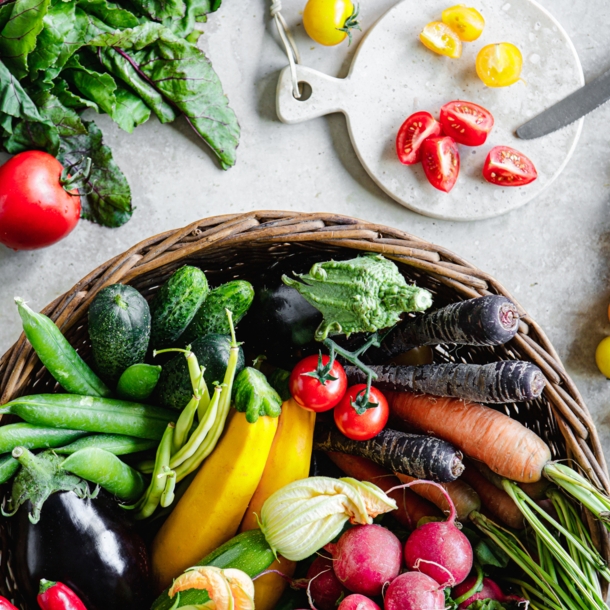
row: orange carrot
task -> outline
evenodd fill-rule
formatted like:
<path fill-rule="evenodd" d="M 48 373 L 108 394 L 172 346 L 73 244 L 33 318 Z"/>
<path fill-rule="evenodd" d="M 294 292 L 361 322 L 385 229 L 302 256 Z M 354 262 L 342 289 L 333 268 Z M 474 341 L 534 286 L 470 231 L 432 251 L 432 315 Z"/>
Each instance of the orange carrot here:
<path fill-rule="evenodd" d="M 510 527 L 521 530 L 524 526 L 524 520 L 523 515 L 515 503 L 505 491 L 497 488 L 494 484 L 489 481 L 469 462 L 467 467 L 461 477 L 474 488 L 479 495 L 483 504 L 493 516 L 497 518 Z"/>
<path fill-rule="evenodd" d="M 438 437 L 452 444 L 469 456 L 486 464 L 495 473 L 514 481 L 528 483 L 539 481 L 542 475 L 542 469 L 551 458 L 550 450 L 544 441 L 533 432 L 517 421 L 494 409 L 475 403 L 469 403 L 453 398 L 443 398 L 407 393 L 393 393 L 387 392 L 387 396 L 393 413 L 424 432 Z"/>
<path fill-rule="evenodd" d="M 356 479 L 373 483 L 386 492 L 390 489 L 401 484 L 398 478 L 377 464 L 366 458 L 335 452 L 326 453 L 334 463 L 347 475 Z M 409 489 L 399 489 L 388 494 L 398 503 L 398 510 L 392 513 L 399 523 L 410 530 L 415 529 L 419 520 L 424 517 L 442 517 L 440 511 L 434 506 Z"/>
<path fill-rule="evenodd" d="M 547 499 L 546 492 L 551 483 L 547 478 L 543 478 L 539 481 L 532 483 L 518 483 L 518 485 L 528 496 L 537 501 Z M 504 479 L 492 471 L 484 464 L 480 462 L 473 461 L 469 463 L 478 470 L 480 474 L 484 476 L 489 481 L 495 485 L 498 489 L 503 489 L 502 480 Z"/>
<path fill-rule="evenodd" d="M 476 491 L 461 479 L 457 479 L 456 481 L 440 484 L 448 493 L 455 506 L 458 520 L 462 521 L 466 520 L 472 511 L 478 511 L 481 506 L 481 501 Z M 444 494 L 434 485 L 428 485 L 421 483 L 410 488 L 414 492 L 433 503 L 446 514 L 450 512 L 450 507 Z M 407 475 L 396 473 L 396 475 L 402 483 L 410 483 L 419 479 Z"/>

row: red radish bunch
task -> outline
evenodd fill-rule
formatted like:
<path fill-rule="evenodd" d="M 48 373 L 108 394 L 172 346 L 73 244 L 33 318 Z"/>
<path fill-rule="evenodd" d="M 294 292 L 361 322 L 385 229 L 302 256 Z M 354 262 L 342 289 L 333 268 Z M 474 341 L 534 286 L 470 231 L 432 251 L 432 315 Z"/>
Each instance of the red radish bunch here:
<path fill-rule="evenodd" d="M 338 610 L 380 610 L 379 606 L 375 602 L 364 596 L 359 594 L 353 594 L 344 598 L 338 607 Z"/>
<path fill-rule="evenodd" d="M 344 533 L 336 544 L 329 544 L 325 548 L 333 556 L 333 569 L 340 582 L 353 592 L 365 595 L 375 596 L 380 595 L 385 584 L 392 581 L 400 572 L 402 561 L 402 549 L 401 544 L 397 537 L 387 529 L 379 525 L 361 525 L 353 528 Z"/>
<path fill-rule="evenodd" d="M 333 561 L 327 557 L 318 556 L 311 565 L 307 573 L 307 579 L 309 580 L 308 591 L 310 597 L 314 605 L 317 610 L 336 610 L 338 601 L 347 595 L 349 592 L 341 583 L 338 579 L 333 570 Z"/>
<path fill-rule="evenodd" d="M 444 192 L 449 192 L 456 183 L 460 168 L 460 158 L 457 144 L 468 146 L 479 146 L 484 144 L 494 124 L 494 119 L 489 111 L 475 103 L 457 100 L 446 103 L 440 110 L 440 121 L 436 121 L 430 113 L 420 111 L 408 117 L 399 129 L 396 140 L 396 149 L 399 160 L 406 165 L 412 165 L 421 161 L 426 177 L 432 186 Z M 523 154 L 504 146 L 499 146 L 492 149 L 485 162 L 482 175 L 488 182 L 504 186 L 522 186 L 534 180 L 537 175 L 533 163 Z"/>
<path fill-rule="evenodd" d="M 482 590 L 474 594 L 458 605 L 458 610 L 464 610 L 476 601 L 489 599 L 500 602 L 504 601 L 504 595 L 501 589 L 495 582 L 488 578 L 484 578 L 482 582 Z M 464 581 L 455 587 L 452 591 L 452 598 L 457 599 L 465 594 L 473 588 L 478 580 L 476 574 L 469 577 Z"/>
<path fill-rule="evenodd" d="M 384 604 L 385 610 L 445 610 L 445 599 L 443 587 L 427 575 L 415 571 L 404 573 L 394 579 L 386 590 Z"/>

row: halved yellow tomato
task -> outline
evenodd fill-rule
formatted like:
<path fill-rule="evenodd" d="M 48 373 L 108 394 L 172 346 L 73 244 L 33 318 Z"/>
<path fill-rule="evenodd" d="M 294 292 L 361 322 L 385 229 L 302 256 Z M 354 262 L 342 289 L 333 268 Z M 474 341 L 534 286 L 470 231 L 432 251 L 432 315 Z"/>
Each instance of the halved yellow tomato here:
<path fill-rule="evenodd" d="M 523 61 L 521 52 L 516 46 L 511 43 L 504 42 L 485 46 L 481 50 L 477 55 L 476 64 L 476 70 L 479 77 L 488 87 L 502 87 L 509 86 L 520 80 Z"/>
<path fill-rule="evenodd" d="M 442 13 L 442 22 L 449 26 L 453 30 L 454 30 L 462 41 L 471 42 L 479 38 L 483 31 L 485 24 L 485 20 L 478 10 L 472 7 L 468 7 L 464 5 L 458 5 L 445 9 Z"/>
<path fill-rule="evenodd" d="M 435 21 L 427 24 L 420 34 L 420 39 L 424 46 L 438 54 L 447 56 L 453 58 L 459 58 L 462 53 L 462 43 L 456 32 L 452 30 L 449 26 L 442 22 Z"/>

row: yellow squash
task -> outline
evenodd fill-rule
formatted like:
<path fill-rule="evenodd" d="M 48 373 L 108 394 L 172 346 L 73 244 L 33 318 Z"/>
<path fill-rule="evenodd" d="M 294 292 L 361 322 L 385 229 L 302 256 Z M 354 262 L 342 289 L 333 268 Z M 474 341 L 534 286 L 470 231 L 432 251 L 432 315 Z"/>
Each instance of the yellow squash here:
<path fill-rule="evenodd" d="M 235 412 L 215 450 L 203 464 L 182 498 L 177 504 L 153 541 L 152 550 L 152 567 L 156 585 L 159 590 L 169 586 L 174 578 L 235 535 L 246 510 L 261 479 L 278 425 L 278 418 L 260 417 L 255 424 L 247 423 L 244 413 Z"/>
<path fill-rule="evenodd" d="M 283 403 L 277 432 L 261 479 L 240 527 L 240 532 L 258 528 L 256 515 L 260 515 L 262 506 L 269 496 L 291 482 L 308 477 L 310 467 L 315 419 L 315 414 L 300 407 L 293 399 Z M 255 580 L 255 610 L 272 610 L 279 601 L 287 582 L 278 574 L 271 573 Z M 296 563 L 281 557 L 268 568 L 280 571 L 288 576 L 293 576 Z"/>

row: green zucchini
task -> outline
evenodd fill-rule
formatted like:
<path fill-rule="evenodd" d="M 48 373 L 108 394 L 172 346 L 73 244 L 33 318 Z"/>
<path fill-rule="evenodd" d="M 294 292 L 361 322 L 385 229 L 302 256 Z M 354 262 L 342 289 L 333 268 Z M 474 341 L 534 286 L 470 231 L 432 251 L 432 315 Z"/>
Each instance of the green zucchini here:
<path fill-rule="evenodd" d="M 156 402 L 162 406 L 180 410 L 184 408 L 192 397 L 193 391 L 186 360 L 183 354 L 178 354 L 163 366 L 162 372 L 154 394 Z M 210 334 L 193 342 L 190 350 L 196 355 L 199 365 L 205 367 L 204 378 L 209 390 L 213 392 L 214 383 L 223 381 L 228 362 L 231 345 L 231 339 L 228 335 Z M 236 376 L 242 371 L 245 365 L 244 351 L 239 347 L 238 361 L 236 369 Z"/>
<path fill-rule="evenodd" d="M 148 303 L 134 287 L 118 284 L 113 284 L 101 290 L 94 299 L 89 309 L 89 334 L 91 341 L 94 366 L 99 374 L 107 381 L 115 384 L 124 370 L 134 364 L 144 361 L 150 339 L 151 319 Z"/>
<path fill-rule="evenodd" d="M 233 313 L 233 322 L 235 326 L 243 319 L 252 304 L 254 297 L 254 289 L 249 282 L 242 280 L 234 280 L 218 287 L 211 291 L 182 336 L 181 342 L 185 345 L 199 338 L 211 333 L 226 334 L 231 333 L 226 312 L 227 308 Z"/>
<path fill-rule="evenodd" d="M 131 366 L 122 373 L 117 385 L 117 394 L 121 398 L 138 402 L 147 400 L 151 395 L 159 380 L 162 368 L 161 366 L 156 366 L 143 363 L 139 363 Z"/>
<path fill-rule="evenodd" d="M 208 283 L 205 275 L 200 269 L 190 266 L 184 266 L 177 271 L 162 285 L 151 304 L 152 325 L 151 336 L 151 344 L 156 350 L 171 346 L 183 333 L 195 315 L 206 299 L 209 291 Z"/>
<path fill-rule="evenodd" d="M 237 535 L 211 553 L 195 565 L 200 566 L 213 566 L 223 569 L 232 568 L 241 570 L 253 578 L 268 568 L 274 560 L 275 556 L 260 529 L 255 529 Z M 180 592 L 180 606 L 195 606 L 205 604 L 209 599 L 207 591 L 192 589 Z M 177 599 L 169 597 L 167 588 L 153 603 L 151 610 L 170 610 Z"/>

